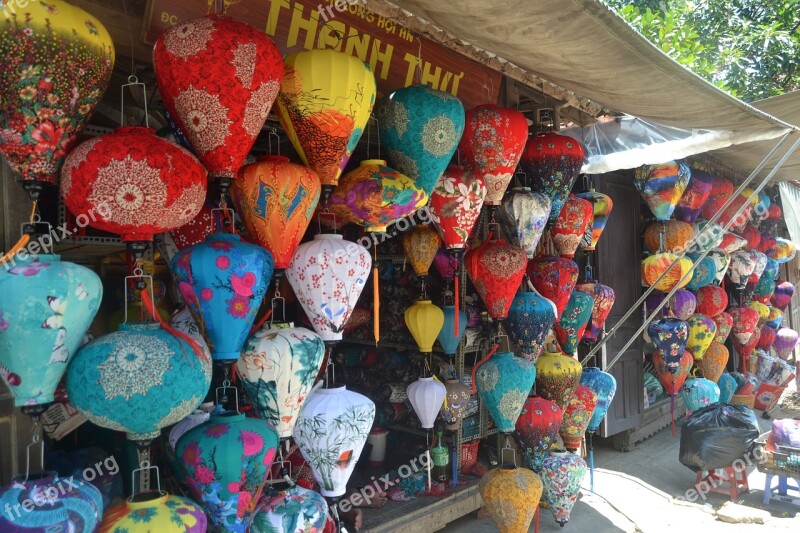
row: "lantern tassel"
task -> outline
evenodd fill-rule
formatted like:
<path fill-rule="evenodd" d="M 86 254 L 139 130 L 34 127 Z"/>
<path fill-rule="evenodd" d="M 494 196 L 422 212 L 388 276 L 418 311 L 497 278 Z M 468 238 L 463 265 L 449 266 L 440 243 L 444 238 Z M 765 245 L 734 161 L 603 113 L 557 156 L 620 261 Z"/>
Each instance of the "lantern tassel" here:
<path fill-rule="evenodd" d="M 153 302 L 147 289 L 142 289 L 141 294 L 142 302 L 146 310 L 153 319 L 161 325 L 163 329 L 173 336 L 185 341 L 192 349 L 198 357 L 204 360 L 208 361 L 208 356 L 197 341 L 190 336 L 182 332 L 176 330 L 167 324 L 156 310 Z"/>
<path fill-rule="evenodd" d="M 479 367 L 487 361 L 492 357 L 499 347 L 499 344 L 495 344 L 485 357 L 474 366 L 471 374 L 472 378 L 472 393 L 473 395 L 477 393 L 476 384 L 476 373 Z"/>
<path fill-rule="evenodd" d="M 30 235 L 27 234 L 23 234 L 15 245 L 4 255 L 0 259 L 0 264 L 3 264 L 9 261 L 26 246 L 30 241 Z"/>
<path fill-rule="evenodd" d="M 453 333 L 454 337 L 458 337 L 460 328 L 460 300 L 459 277 L 459 273 L 455 271 L 454 276 L 454 305 L 455 309 L 454 318 L 454 329 Z"/>
<path fill-rule="evenodd" d="M 379 275 L 378 268 L 376 265 L 373 269 L 373 327 L 376 347 L 380 339 L 380 328 L 379 319 L 380 305 L 379 282 Z"/>
<path fill-rule="evenodd" d="M 593 443 L 593 433 L 589 433 L 589 454 L 590 476 L 590 489 L 591 493 L 594 493 L 594 466 Z"/>

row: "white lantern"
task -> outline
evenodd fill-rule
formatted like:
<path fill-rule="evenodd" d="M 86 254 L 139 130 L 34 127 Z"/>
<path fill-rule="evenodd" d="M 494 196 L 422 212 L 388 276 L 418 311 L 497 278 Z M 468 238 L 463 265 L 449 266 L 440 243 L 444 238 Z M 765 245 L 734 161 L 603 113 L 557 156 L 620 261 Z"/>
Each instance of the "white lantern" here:
<path fill-rule="evenodd" d="M 510 242 L 524 249 L 529 259 L 533 258 L 534 254 L 549 218 L 551 207 L 551 201 L 547 195 L 537 192 L 533 192 L 527 187 L 519 187 L 509 190 L 502 202 L 502 206 L 498 214 L 499 221 Z"/>
<path fill-rule="evenodd" d="M 306 328 L 277 328 L 270 324 L 267 324 L 249 338 L 237 363 L 237 372 L 242 381 L 243 387 L 251 400 L 258 415 L 275 426 L 281 439 L 291 437 L 297 417 L 321 367 L 324 358 L 325 348 L 322 338 Z"/>
<path fill-rule="evenodd" d="M 179 438 L 185 433 L 197 426 L 209 420 L 211 414 L 200 410 L 195 410 L 194 412 L 175 425 L 169 432 L 168 439 L 170 446 L 174 452 Z"/>
<path fill-rule="evenodd" d="M 308 462 L 319 485 L 323 496 L 335 498 L 344 495 L 347 482 L 360 456 L 375 418 L 375 404 L 364 396 L 348 390 L 342 386 L 330 389 L 318 388 L 312 391 L 301 410 L 293 431 L 293 436 L 304 458 Z"/>
<path fill-rule="evenodd" d="M 763 253 L 755 250 L 751 250 L 751 253 L 754 259 L 755 265 L 753 273 L 760 279 L 767 265 L 768 260 L 767 255 Z"/>
<path fill-rule="evenodd" d="M 446 387 L 441 383 L 433 379 L 433 377 L 420 377 L 417 381 L 410 384 L 407 389 L 408 398 L 414 410 L 421 421 L 423 429 L 432 429 L 436 418 L 443 405 L 446 394 Z"/>
<path fill-rule="evenodd" d="M 286 272 L 287 277 L 316 332 L 325 342 L 342 340 L 342 332 L 363 289 L 370 272 L 372 261 L 368 250 L 359 244 L 343 240 L 342 235 L 332 234 L 317 234 L 313 241 L 300 245 L 296 251 Z"/>

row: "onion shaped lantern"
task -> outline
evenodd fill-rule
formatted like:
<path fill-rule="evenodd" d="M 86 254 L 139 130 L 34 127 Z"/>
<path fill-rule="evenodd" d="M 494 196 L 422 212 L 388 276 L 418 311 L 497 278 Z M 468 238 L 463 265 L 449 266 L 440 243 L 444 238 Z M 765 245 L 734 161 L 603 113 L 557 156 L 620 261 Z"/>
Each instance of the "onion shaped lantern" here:
<path fill-rule="evenodd" d="M 403 236 L 403 246 L 406 256 L 410 262 L 415 273 L 419 277 L 426 277 L 442 242 L 436 231 L 426 224 L 416 226 L 410 231 Z"/>
<path fill-rule="evenodd" d="M 505 324 L 510 339 L 519 355 L 535 362 L 544 348 L 545 341 L 555 321 L 555 306 L 552 302 L 535 292 L 519 292 L 513 299 Z"/>
<path fill-rule="evenodd" d="M 715 317 L 726 309 L 729 301 L 727 293 L 722 287 L 714 286 L 706 286 L 698 289 L 696 298 L 697 300 L 697 312 L 710 317 Z"/>
<path fill-rule="evenodd" d="M 552 451 L 543 462 L 541 476 L 544 487 L 543 496 L 555 518 L 556 523 L 563 527 L 569 520 L 572 509 L 577 499 L 581 484 L 587 470 L 587 466 L 584 460 L 576 454 L 562 451 Z"/>
<path fill-rule="evenodd" d="M 537 374 L 536 391 L 542 398 L 555 402 L 562 410 L 566 409 L 568 403 L 580 381 L 582 370 L 582 366 L 575 358 L 559 353 L 544 353 L 536 361 Z"/>
<path fill-rule="evenodd" d="M 756 348 L 768 352 L 772 347 L 776 339 L 777 331 L 770 327 L 766 325 L 760 329 L 760 334 L 759 339 L 757 343 Z"/>
<path fill-rule="evenodd" d="M 572 258 L 585 235 L 593 220 L 593 208 L 590 202 L 574 195 L 570 194 L 557 218 L 550 235 L 554 247 L 557 253 L 564 257 Z"/>
<path fill-rule="evenodd" d="M 433 346 L 443 327 L 445 318 L 443 310 L 434 304 L 429 300 L 420 300 L 415 303 L 406 310 L 404 314 L 405 323 L 417 344 L 419 349 L 423 353 L 428 353 L 432 352 Z"/>
<path fill-rule="evenodd" d="M 158 531 L 164 533 L 187 533 L 193 531 L 205 531 L 207 527 L 207 518 L 202 508 L 189 499 L 159 491 L 152 491 L 138 494 L 122 503 L 106 510 L 98 532 L 105 533 L 111 533 L 121 531 L 135 531 L 140 528 L 147 528 L 151 531 Z"/>
<path fill-rule="evenodd" d="M 796 331 L 789 328 L 784 327 L 777 330 L 776 337 L 773 346 L 777 355 L 785 361 L 789 359 L 793 353 L 800 337 Z"/>
<path fill-rule="evenodd" d="M 444 248 L 440 248 L 435 255 L 433 263 L 437 271 L 443 280 L 448 281 L 452 281 L 455 276 L 458 264 L 457 260 Z"/>
<path fill-rule="evenodd" d="M 703 206 L 711 195 L 713 190 L 714 178 L 704 172 L 692 168 L 691 177 L 687 188 L 683 193 L 675 209 L 674 214 L 676 219 L 684 222 L 695 223 L 700 213 Z"/>
<path fill-rule="evenodd" d="M 695 361 L 697 362 L 703 359 L 705 353 L 715 337 L 717 328 L 716 324 L 713 319 L 701 314 L 694 314 L 687 319 L 689 330 L 686 348 L 692 355 Z"/>
<path fill-rule="evenodd" d="M 687 379 L 681 390 L 681 395 L 688 411 L 695 411 L 719 401 L 720 391 L 716 383 L 708 379 L 702 378 Z"/>
<path fill-rule="evenodd" d="M 714 281 L 717 273 L 717 265 L 713 258 L 707 256 L 698 261 L 700 254 L 688 254 L 688 256 L 696 266 L 693 272 L 692 278 L 686 286 L 686 288 L 693 291 L 697 291 L 701 288 L 711 285 Z"/>
<path fill-rule="evenodd" d="M 587 431 L 593 432 L 598 430 L 602 421 L 606 415 L 614 398 L 617 386 L 616 379 L 610 374 L 594 367 L 588 367 L 583 369 L 580 381 L 580 384 L 586 386 L 596 393 L 597 397 L 597 403 L 586 428 Z"/>
<path fill-rule="evenodd" d="M 754 191 L 751 189 L 744 189 L 722 213 L 719 218 L 719 224 L 726 225 L 732 221 L 731 228 L 737 232 L 741 232 L 744 228 L 751 216 L 752 211 L 755 205 L 758 201 L 757 195 L 753 197 Z M 741 213 L 737 214 L 741 208 Z"/>
<path fill-rule="evenodd" d="M 518 187 L 510 190 L 503 200 L 497 216 L 503 230 L 511 243 L 524 249 L 529 259 L 533 258 L 546 225 L 548 221 L 551 207 L 550 199 L 547 195 L 537 192 L 532 192 L 530 188 L 524 187 Z"/>
<path fill-rule="evenodd" d="M 658 253 L 650 256 L 643 260 L 641 264 L 641 274 L 643 282 L 648 286 L 655 286 L 656 290 L 667 293 L 676 287 L 683 288 L 691 281 L 692 275 L 687 275 L 693 265 L 692 261 L 685 257 L 678 259 L 679 256 L 671 253 Z M 656 283 L 659 278 L 665 272 L 667 272 L 666 276 Z"/>
<path fill-rule="evenodd" d="M 420 377 L 418 380 L 410 384 L 407 389 L 408 399 L 420 420 L 422 429 L 433 429 L 434 423 L 438 414 L 442 408 L 447 393 L 445 385 L 431 377 Z"/>
<path fill-rule="evenodd" d="M 572 259 L 550 256 L 541 256 L 529 262 L 527 272 L 536 290 L 544 297 L 556 304 L 556 318 L 560 317 L 569 300 L 571 294 L 577 282 L 579 271 L 577 264 Z"/>
<path fill-rule="evenodd" d="M 570 400 L 564 413 L 562 424 L 559 433 L 566 449 L 571 451 L 575 451 L 580 448 L 582 440 L 597 403 L 597 394 L 590 388 L 585 385 L 579 384 Z"/>
<path fill-rule="evenodd" d="M 734 319 L 730 313 L 723 311 L 712 318 L 717 326 L 717 332 L 714 339 L 714 342 L 725 343 L 733 327 Z"/>
<path fill-rule="evenodd" d="M 749 339 L 757 325 L 759 318 L 758 311 L 748 306 L 731 307 L 728 312 L 731 316 L 733 321 L 732 328 L 732 332 L 736 340 L 741 343 L 746 343 Z"/>
<path fill-rule="evenodd" d="M 525 402 L 536 379 L 537 371 L 537 365 L 531 361 L 517 356 L 510 352 L 498 352 L 491 356 L 489 360 L 480 365 L 475 373 L 477 391 L 498 429 L 502 433 L 510 433 L 514 431 L 516 422 L 522 411 Z"/>
<path fill-rule="evenodd" d="M 767 263 L 762 274 L 761 279 L 767 279 L 775 281 L 779 272 L 780 264 L 774 259 L 767 257 Z"/>
<path fill-rule="evenodd" d="M 550 451 L 558 442 L 559 431 L 562 423 L 562 409 L 555 402 L 538 397 L 529 397 L 523 406 L 523 410 L 516 423 L 516 433 L 526 466 L 537 473 L 541 472 L 542 464 Z"/>
<path fill-rule="evenodd" d="M 529 470 L 511 465 L 504 465 L 488 472 L 480 481 L 481 498 L 487 511 L 494 520 L 501 533 L 523 533 L 528 531 L 537 510 L 543 489 L 542 482 L 538 475 Z"/>
<path fill-rule="evenodd" d="M 575 290 L 573 291 L 567 304 L 558 321 L 553 325 L 553 330 L 560 345 L 564 352 L 568 354 L 572 354 L 576 352 L 578 345 L 589 322 L 595 301 L 593 296 L 584 292 Z"/>
<path fill-rule="evenodd" d="M 729 359 L 729 352 L 725 345 L 715 342 L 711 342 L 707 349 L 702 360 L 697 361 L 697 366 L 701 369 L 703 376 L 713 382 L 717 383 L 725 368 Z"/>
<path fill-rule="evenodd" d="M 467 241 L 479 216 L 486 194 L 486 187 L 482 178 L 460 167 L 450 165 L 441 176 L 430 194 L 429 213 L 433 223 L 444 243 L 446 250 L 453 252 L 459 252 L 464 250 Z"/>
<path fill-rule="evenodd" d="M 593 296 L 594 300 L 590 323 L 585 330 L 582 339 L 588 341 L 595 342 L 599 340 L 603 330 L 606 321 L 610 313 L 615 301 L 615 293 L 613 289 L 596 281 L 589 281 L 576 284 L 575 290 L 589 294 Z"/>
<path fill-rule="evenodd" d="M 689 329 L 687 322 L 674 318 L 663 318 L 652 321 L 648 326 L 648 334 L 652 342 L 664 359 L 668 369 L 672 371 L 678 369 L 682 356 L 686 350 L 686 346 L 688 341 Z"/>
<path fill-rule="evenodd" d="M 669 365 L 667 361 L 661 353 L 657 352 L 653 354 L 652 358 L 657 378 L 663 387 L 666 394 L 670 396 L 670 408 L 672 424 L 672 435 L 675 436 L 675 400 L 687 378 L 689 375 L 694 362 L 690 353 L 686 351 L 679 360 L 677 365 Z"/>
<path fill-rule="evenodd" d="M 521 248 L 509 244 L 502 240 L 490 240 L 479 247 L 469 251 L 465 257 L 465 266 L 468 274 L 492 318 L 501 320 L 506 318 L 515 294 L 525 274 L 527 265 L 527 256 Z"/>
<path fill-rule="evenodd" d="M 783 311 L 784 311 L 791 301 L 792 298 L 795 291 L 795 285 L 787 281 L 776 284 L 775 289 L 770 301 L 771 305 Z"/>
<path fill-rule="evenodd" d="M 688 242 L 692 239 L 694 230 L 692 225 L 685 222 L 674 220 L 670 220 L 663 222 L 658 222 L 651 224 L 645 229 L 644 238 L 644 242 L 646 247 L 650 253 L 667 252 L 674 253 L 678 253 L 687 248 Z"/>
<path fill-rule="evenodd" d="M 697 300 L 695 294 L 685 289 L 678 289 L 669 300 L 669 307 L 671 315 L 681 320 L 688 320 L 695 312 L 697 305 Z"/>
<path fill-rule="evenodd" d="M 441 307 L 444 314 L 444 323 L 437 337 L 445 355 L 455 355 L 457 351 L 467 326 L 468 319 L 466 314 L 463 310 L 458 310 L 452 305 Z M 458 329 L 455 328 L 456 313 L 459 315 L 458 323 L 459 325 Z"/>
<path fill-rule="evenodd" d="M 666 221 L 670 219 L 679 201 L 690 181 L 691 171 L 687 165 L 673 161 L 667 163 L 655 165 L 646 165 L 635 169 L 634 184 L 658 221 Z"/>
<path fill-rule="evenodd" d="M 597 192 L 591 188 L 588 192 L 578 193 L 577 196 L 590 202 L 593 207 L 593 219 L 591 231 L 591 238 L 584 238 L 581 243 L 581 247 L 587 251 L 594 251 L 607 223 L 609 217 L 613 208 L 613 202 L 610 196 Z"/>

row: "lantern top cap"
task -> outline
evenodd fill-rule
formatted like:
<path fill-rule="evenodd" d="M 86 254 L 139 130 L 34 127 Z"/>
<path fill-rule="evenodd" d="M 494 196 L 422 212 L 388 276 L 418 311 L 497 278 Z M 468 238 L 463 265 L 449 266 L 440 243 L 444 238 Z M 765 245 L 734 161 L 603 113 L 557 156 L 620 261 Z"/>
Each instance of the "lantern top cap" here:
<path fill-rule="evenodd" d="M 272 154 L 263 155 L 258 157 L 256 161 L 259 162 L 282 162 L 286 163 L 290 162 L 289 157 L 282 155 Z"/>
<path fill-rule="evenodd" d="M 223 419 L 233 421 L 237 421 L 245 419 L 245 414 L 237 411 L 228 411 L 211 416 L 210 421 L 219 421 Z"/>
<path fill-rule="evenodd" d="M 133 510 L 136 510 L 155 505 L 159 505 L 167 499 L 170 495 L 166 491 L 151 490 L 146 492 L 140 493 L 130 497 L 126 501 L 126 507 Z"/>
<path fill-rule="evenodd" d="M 128 322 L 119 324 L 118 331 L 155 331 L 161 329 L 161 325 L 157 322 L 152 322 L 148 323 L 142 322 Z"/>
<path fill-rule="evenodd" d="M 388 164 L 386 160 L 382 159 L 365 159 L 360 162 L 360 166 L 388 166 Z"/>
<path fill-rule="evenodd" d="M 337 385 L 332 388 L 319 388 L 314 391 L 314 394 L 328 394 L 326 395 L 340 394 L 347 391 L 346 385 Z"/>
<path fill-rule="evenodd" d="M 343 240 L 343 235 L 339 234 L 325 234 L 321 233 L 314 236 L 315 241 L 316 240 Z"/>
<path fill-rule="evenodd" d="M 156 131 L 151 128 L 143 126 L 119 126 L 114 129 L 114 133 L 130 133 L 143 134 L 156 135 Z"/>

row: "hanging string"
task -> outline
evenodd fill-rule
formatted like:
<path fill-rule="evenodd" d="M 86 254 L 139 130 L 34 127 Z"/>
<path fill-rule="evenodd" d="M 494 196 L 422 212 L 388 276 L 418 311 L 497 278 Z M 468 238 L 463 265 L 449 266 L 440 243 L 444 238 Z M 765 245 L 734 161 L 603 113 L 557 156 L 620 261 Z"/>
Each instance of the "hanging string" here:
<path fill-rule="evenodd" d="M 453 334 L 455 337 L 459 337 L 460 325 L 460 286 L 459 282 L 460 272 L 460 266 L 457 261 L 454 271 L 454 297 L 453 295 L 455 309 L 454 318 L 454 330 Z"/>
<path fill-rule="evenodd" d="M 379 279 L 379 271 L 377 261 L 377 242 L 374 245 L 373 272 L 373 327 L 376 347 L 380 339 L 380 324 L 379 320 L 380 306 Z"/>
<path fill-rule="evenodd" d="M 157 311 L 148 290 L 144 289 L 140 292 L 144 310 L 145 308 L 152 319 L 160 324 L 162 328 L 173 336 L 185 341 L 192 349 L 198 357 L 206 361 L 209 360 L 205 351 L 197 341 L 187 334 L 176 330 L 166 323 Z"/>
<path fill-rule="evenodd" d="M 418 39 L 419 45 L 417 59 L 416 74 L 415 72 L 416 80 L 416 84 L 421 84 L 422 76 L 422 43 L 421 39 L 417 35 L 417 41 Z"/>
<path fill-rule="evenodd" d="M 486 355 L 483 359 L 482 359 L 474 366 L 471 374 L 472 378 L 472 393 L 474 396 L 477 392 L 476 385 L 476 373 L 478 368 L 492 357 L 499 347 L 499 344 L 495 344 L 492 348 Z"/>

